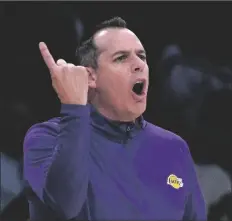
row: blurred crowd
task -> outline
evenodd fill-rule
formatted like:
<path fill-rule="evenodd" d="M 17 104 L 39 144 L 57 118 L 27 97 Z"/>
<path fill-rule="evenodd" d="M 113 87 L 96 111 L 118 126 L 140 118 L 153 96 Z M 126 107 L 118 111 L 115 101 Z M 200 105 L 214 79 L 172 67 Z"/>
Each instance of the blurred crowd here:
<path fill-rule="evenodd" d="M 164 128 L 172 131 L 184 138 L 189 145 L 195 164 L 197 175 L 207 204 L 209 221 L 232 221 L 232 113 L 232 66 L 229 64 L 225 66 L 218 66 L 209 61 L 204 58 L 189 57 L 183 53 L 178 45 L 169 45 L 164 48 L 159 60 L 158 64 L 150 64 L 156 67 L 149 92 L 148 104 L 148 108 L 145 114 L 147 120 Z M 23 140 L 26 132 L 31 125 L 42 120 L 46 120 L 45 117 L 38 114 L 32 104 L 23 99 L 19 100 L 16 96 L 15 99 L 3 99 L 2 104 L 1 112 L 4 117 L 0 126 L 0 130 L 2 135 L 1 140 L 1 214 L 1 221 L 20 221 L 27 220 L 28 216 L 28 209 L 24 189 L 22 175 L 22 152 Z M 84 28 L 80 20 L 75 20 L 75 30 L 77 38 L 80 40 L 83 35 Z"/>

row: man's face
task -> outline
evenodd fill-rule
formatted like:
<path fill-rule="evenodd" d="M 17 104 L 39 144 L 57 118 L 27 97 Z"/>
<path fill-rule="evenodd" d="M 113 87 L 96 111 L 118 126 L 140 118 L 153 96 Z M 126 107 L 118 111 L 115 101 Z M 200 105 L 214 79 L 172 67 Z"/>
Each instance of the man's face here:
<path fill-rule="evenodd" d="M 96 98 L 100 108 L 110 110 L 114 116 L 109 116 L 110 118 L 114 118 L 115 120 L 130 121 L 140 116 L 146 110 L 147 94 L 149 82 L 148 75 L 149 71 L 146 59 L 146 55 L 143 47 L 140 41 L 134 33 L 127 29 L 115 29 L 111 28 L 99 32 L 95 37 L 95 42 L 98 48 L 101 52 L 98 59 L 98 67 L 96 71 Z M 103 113 L 108 111 L 102 110 Z M 137 89 L 135 93 L 135 88 Z"/>

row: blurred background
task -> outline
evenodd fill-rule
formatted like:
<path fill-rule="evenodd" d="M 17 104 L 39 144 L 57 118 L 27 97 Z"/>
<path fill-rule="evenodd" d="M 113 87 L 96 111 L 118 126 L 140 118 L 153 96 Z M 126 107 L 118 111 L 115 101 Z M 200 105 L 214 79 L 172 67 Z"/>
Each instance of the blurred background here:
<path fill-rule="evenodd" d="M 16 2 L 0 2 L 1 73 L 0 90 L 0 111 L 2 118 L 0 126 L 1 153 L 1 221 L 26 221 L 28 217 L 28 209 L 23 186 L 22 173 L 22 145 L 25 134 L 29 127 L 33 124 L 59 115 L 59 103 L 55 93 L 52 88 L 49 73 L 39 53 L 38 46 L 39 41 L 45 41 L 56 59 L 63 58 L 72 63 L 76 63 L 75 56 L 75 50 L 80 41 L 89 37 L 95 25 L 114 16 L 120 16 L 128 22 L 129 28 L 135 32 L 143 43 L 147 51 L 150 68 L 150 85 L 148 107 L 145 116 L 146 120 L 172 131 L 184 138 L 188 142 L 195 164 L 200 184 L 207 203 L 209 221 L 232 221 L 232 71 L 232 36 L 231 32 L 232 10 L 232 3 L 208 2 L 183 3 L 157 2 L 88 2 L 84 3 L 78 2 Z"/>

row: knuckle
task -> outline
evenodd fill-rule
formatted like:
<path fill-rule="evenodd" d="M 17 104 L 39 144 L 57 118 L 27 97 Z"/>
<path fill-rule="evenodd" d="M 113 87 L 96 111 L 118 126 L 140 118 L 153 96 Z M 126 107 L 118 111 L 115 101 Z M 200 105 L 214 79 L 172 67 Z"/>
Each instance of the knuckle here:
<path fill-rule="evenodd" d="M 71 63 L 66 64 L 69 66 L 67 67 L 75 67 L 75 65 Z"/>
<path fill-rule="evenodd" d="M 78 72 L 86 72 L 86 68 L 83 66 L 76 66 L 76 69 L 80 71 Z"/>
<path fill-rule="evenodd" d="M 66 64 L 62 66 L 62 70 L 65 72 L 68 72 L 70 68 L 67 64 Z"/>

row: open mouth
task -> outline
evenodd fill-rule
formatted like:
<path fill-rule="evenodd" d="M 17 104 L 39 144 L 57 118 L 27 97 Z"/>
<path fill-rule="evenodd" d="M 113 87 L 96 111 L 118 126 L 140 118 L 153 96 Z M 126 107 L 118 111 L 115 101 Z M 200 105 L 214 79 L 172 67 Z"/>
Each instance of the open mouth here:
<path fill-rule="evenodd" d="M 145 81 L 146 80 L 138 80 L 134 85 L 132 89 L 133 92 L 137 95 L 138 95 L 138 96 L 143 94 L 144 93 Z"/>

